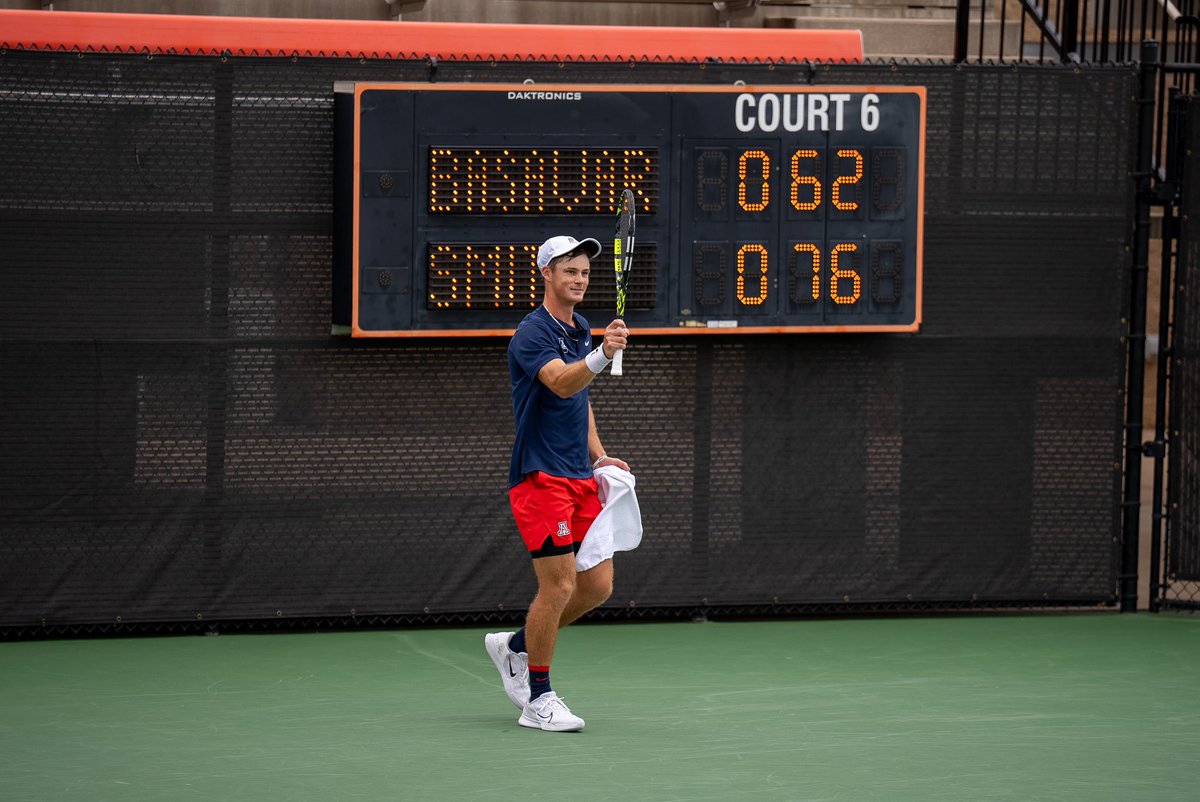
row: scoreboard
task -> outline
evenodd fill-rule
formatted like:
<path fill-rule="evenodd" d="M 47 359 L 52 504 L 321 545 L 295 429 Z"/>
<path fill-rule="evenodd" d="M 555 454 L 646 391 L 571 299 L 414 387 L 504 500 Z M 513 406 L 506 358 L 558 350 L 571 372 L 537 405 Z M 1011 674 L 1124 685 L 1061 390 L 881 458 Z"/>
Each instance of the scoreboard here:
<path fill-rule="evenodd" d="M 611 248 L 617 203 L 624 188 L 634 191 L 639 222 L 625 318 L 639 333 L 914 331 L 920 326 L 925 124 L 924 87 L 689 85 L 355 84 L 337 86 L 335 326 L 361 337 L 508 335 L 543 297 L 535 252 L 544 239 L 557 234 L 598 238 L 606 249 L 592 264 L 590 288 L 579 310 L 600 328 L 612 318 L 615 302 Z"/>

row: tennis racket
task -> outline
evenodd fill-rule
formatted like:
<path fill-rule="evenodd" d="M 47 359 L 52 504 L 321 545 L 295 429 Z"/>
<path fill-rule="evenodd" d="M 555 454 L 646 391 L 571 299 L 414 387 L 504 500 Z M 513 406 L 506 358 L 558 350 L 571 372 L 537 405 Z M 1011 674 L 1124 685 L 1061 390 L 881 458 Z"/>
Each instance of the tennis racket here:
<path fill-rule="evenodd" d="M 614 245 L 614 262 L 616 293 L 616 309 L 617 317 L 623 319 L 625 315 L 627 289 L 632 265 L 632 260 L 635 238 L 636 216 L 636 201 L 631 190 L 625 189 L 619 201 Z M 610 374 L 617 376 L 623 375 L 623 350 L 617 350 L 614 357 Z"/>

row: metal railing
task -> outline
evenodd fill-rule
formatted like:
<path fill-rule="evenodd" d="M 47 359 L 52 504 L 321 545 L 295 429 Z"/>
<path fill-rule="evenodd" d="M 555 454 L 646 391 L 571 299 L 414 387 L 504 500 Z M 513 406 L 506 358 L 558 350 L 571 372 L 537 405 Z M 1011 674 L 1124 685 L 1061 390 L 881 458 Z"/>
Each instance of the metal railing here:
<path fill-rule="evenodd" d="M 1140 44 L 1149 39 L 1162 43 L 1164 62 L 1195 63 L 1199 60 L 1200 0 L 999 0 L 994 4 L 986 0 L 958 0 L 953 60 L 958 63 L 976 60 L 1055 62 L 1068 63 L 1125 62 L 1138 61 Z"/>

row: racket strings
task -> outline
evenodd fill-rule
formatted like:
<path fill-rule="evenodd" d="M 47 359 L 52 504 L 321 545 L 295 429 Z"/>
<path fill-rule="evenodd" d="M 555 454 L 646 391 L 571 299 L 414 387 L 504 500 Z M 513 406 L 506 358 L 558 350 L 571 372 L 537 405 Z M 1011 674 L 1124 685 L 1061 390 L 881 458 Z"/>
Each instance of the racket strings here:
<path fill-rule="evenodd" d="M 634 242 L 636 202 L 631 190 L 625 190 L 622 194 L 617 221 L 614 249 L 614 267 L 616 291 L 616 310 L 619 317 L 624 317 L 627 292 L 631 271 Z"/>

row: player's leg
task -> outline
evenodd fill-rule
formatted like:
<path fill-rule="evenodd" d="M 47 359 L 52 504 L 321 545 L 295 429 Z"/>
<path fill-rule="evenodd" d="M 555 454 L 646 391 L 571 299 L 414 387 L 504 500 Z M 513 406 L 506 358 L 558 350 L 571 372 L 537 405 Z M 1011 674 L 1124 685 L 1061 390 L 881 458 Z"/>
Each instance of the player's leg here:
<path fill-rule="evenodd" d="M 530 700 L 524 707 L 518 722 L 521 726 L 549 731 L 578 731 L 584 728 L 584 720 L 575 716 L 552 689 L 550 683 L 550 666 L 556 644 L 559 622 L 575 594 L 576 584 L 576 571 L 573 553 L 534 559 L 534 566 L 538 581 L 538 592 L 528 612 L 525 627 L 525 638 L 529 656 Z"/>
<path fill-rule="evenodd" d="M 583 615 L 607 601 L 613 590 L 614 563 L 610 557 L 586 571 L 577 574 L 574 594 L 559 620 L 560 628 L 567 626 Z M 599 500 L 598 485 L 594 479 L 578 480 L 572 484 L 574 511 L 571 522 L 571 529 L 577 545 L 582 545 L 602 507 Z"/>
<path fill-rule="evenodd" d="M 525 627 L 525 638 L 531 666 L 549 666 L 553 656 L 560 620 L 571 603 L 576 591 L 576 573 L 573 553 L 534 559 L 533 563 L 538 582 L 538 590 L 528 612 Z"/>
<path fill-rule="evenodd" d="M 610 598 L 613 588 L 613 559 L 607 559 L 590 569 L 576 575 L 575 589 L 569 602 L 559 619 L 559 629 L 566 627 L 588 612 L 602 604 Z"/>
<path fill-rule="evenodd" d="M 510 698 L 517 704 L 519 697 L 526 699 L 519 722 L 523 726 L 552 731 L 575 731 L 583 728 L 583 720 L 573 715 L 551 688 L 549 670 L 557 639 L 559 623 L 575 595 L 576 585 L 575 553 L 583 536 L 572 531 L 580 490 L 575 486 L 578 481 L 533 472 L 510 490 L 510 500 L 516 523 L 531 556 L 539 588 L 527 614 L 525 626 L 518 637 L 511 637 L 506 633 L 491 633 L 484 640 L 500 673 Z M 519 686 L 520 676 L 507 677 L 504 668 L 513 664 L 512 640 L 522 641 L 526 651 L 519 659 L 527 658 L 527 685 Z"/>
<path fill-rule="evenodd" d="M 528 475 L 522 482 L 510 489 L 510 501 L 515 521 L 536 568 L 541 560 L 553 558 L 570 558 L 574 551 L 574 540 L 566 523 L 570 520 L 573 504 L 569 490 L 561 480 L 535 472 Z M 506 693 L 515 706 L 522 711 L 530 699 L 529 658 L 526 640 L 527 627 L 518 632 L 489 632 L 485 637 L 485 647 L 500 676 Z M 565 602 L 550 603 L 550 588 L 543 592 L 539 577 L 539 600 L 535 600 L 536 609 L 529 613 L 535 621 L 548 616 L 556 623 L 561 612 L 557 605 Z M 551 654 L 553 649 L 553 639 L 548 642 Z"/>

